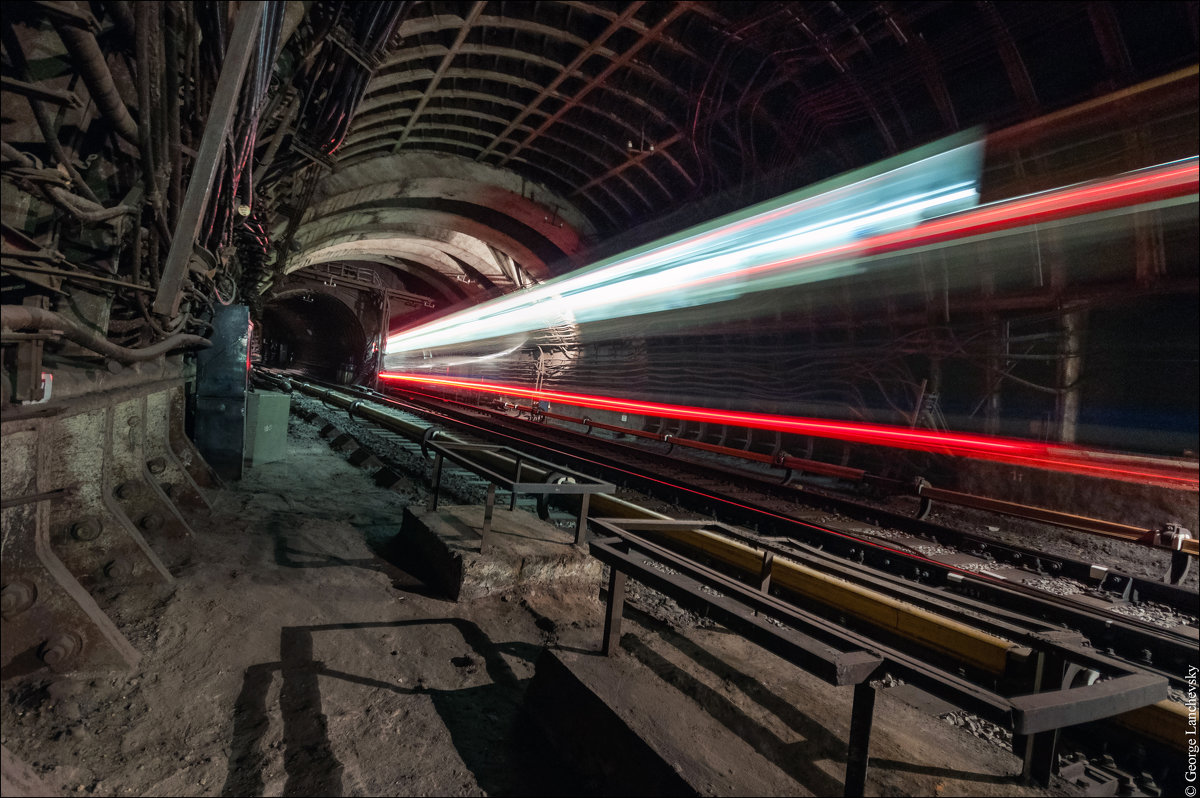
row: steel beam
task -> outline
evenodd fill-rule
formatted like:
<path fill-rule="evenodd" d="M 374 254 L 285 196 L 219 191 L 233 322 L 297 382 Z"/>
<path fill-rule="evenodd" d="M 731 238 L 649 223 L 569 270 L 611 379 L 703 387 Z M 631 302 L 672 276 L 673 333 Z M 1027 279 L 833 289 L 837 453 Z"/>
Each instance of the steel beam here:
<path fill-rule="evenodd" d="M 35 84 L 4 76 L 0 80 L 0 89 L 23 95 L 31 99 L 40 100 L 71 108 L 82 108 L 83 104 L 73 92 L 51 89 Z"/>
<path fill-rule="evenodd" d="M 937 488 L 922 483 L 918 488 L 917 495 L 926 499 L 969 507 L 1037 521 L 1122 540 L 1133 543 L 1177 550 L 1176 546 L 1159 543 L 1153 529 L 1132 526 L 1014 502 Z M 1186 539 L 1177 549 L 1193 556 L 1200 554 L 1195 539 Z"/>
<path fill-rule="evenodd" d="M 228 47 L 192 173 L 153 305 L 153 312 L 170 318 L 177 314 L 183 285 L 187 275 L 188 265 L 220 165 L 223 146 L 236 114 L 241 86 L 250 61 L 255 51 L 265 4 L 262 0 L 249 0 L 240 7 L 232 38 Z"/>
<path fill-rule="evenodd" d="M 479 0 L 474 5 L 462 23 L 454 43 L 450 46 L 437 70 L 431 79 L 422 97 L 393 148 L 393 153 L 399 151 L 407 140 L 410 133 L 416 121 L 424 110 L 466 39 L 487 4 L 486 0 Z"/>
<path fill-rule="evenodd" d="M 520 126 L 521 122 L 537 109 L 547 96 L 551 95 L 563 81 L 569 78 L 619 30 L 623 28 L 634 15 L 645 3 L 640 0 L 629 4 L 621 14 L 611 21 L 608 27 L 585 48 L 581 49 L 575 58 L 567 65 L 561 68 L 559 74 L 541 90 L 538 94 L 476 158 L 479 161 L 486 157 L 503 141 Z"/>
<path fill-rule="evenodd" d="M 565 114 L 581 102 L 591 91 L 600 86 L 615 72 L 630 62 L 644 47 L 657 39 L 660 33 L 680 16 L 688 10 L 690 4 L 678 2 L 658 23 L 651 28 L 633 45 L 593 78 L 556 112 L 543 122 L 532 134 L 528 136 L 499 161 L 498 166 L 504 166 L 519 152 L 526 147 Z"/>

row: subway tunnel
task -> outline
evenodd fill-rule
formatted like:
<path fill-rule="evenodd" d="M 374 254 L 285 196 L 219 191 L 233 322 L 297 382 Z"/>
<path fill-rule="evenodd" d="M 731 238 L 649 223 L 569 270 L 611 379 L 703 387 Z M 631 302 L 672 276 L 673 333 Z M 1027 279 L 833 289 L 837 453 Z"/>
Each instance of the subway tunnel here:
<path fill-rule="evenodd" d="M 1014 794 L 1170 793 L 1184 775 L 1145 731 L 1194 719 L 1195 668 L 1178 658 L 1179 639 L 1194 642 L 1200 393 L 1200 254 L 1197 235 L 1198 2 L 637 2 L 379 1 L 27 2 L 5 4 L 3 35 L 3 706 L 5 795 L 87 794 L 930 794 L 1004 781 Z M 1054 719 L 1021 698 L 1062 682 L 1063 707 Z M 804 682 L 830 663 L 842 693 Z M 1112 682 L 1110 702 L 1065 695 Z M 1072 605 L 1062 619 L 1037 601 Z"/>

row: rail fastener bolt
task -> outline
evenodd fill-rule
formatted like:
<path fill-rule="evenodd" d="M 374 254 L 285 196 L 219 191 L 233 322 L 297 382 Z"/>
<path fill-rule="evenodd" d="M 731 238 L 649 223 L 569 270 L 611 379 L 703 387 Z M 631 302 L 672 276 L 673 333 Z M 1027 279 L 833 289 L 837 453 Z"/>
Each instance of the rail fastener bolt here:
<path fill-rule="evenodd" d="M 57 670 L 69 663 L 82 648 L 83 644 L 82 638 L 75 632 L 61 632 L 53 635 L 43 643 L 38 652 L 39 659 L 53 670 Z"/>
<path fill-rule="evenodd" d="M 89 517 L 73 522 L 70 527 L 69 532 L 72 538 L 82 542 L 94 540 L 99 537 L 102 531 L 102 525 L 97 519 Z"/>
<path fill-rule="evenodd" d="M 9 619 L 16 616 L 32 607 L 37 599 L 37 589 L 33 583 L 25 580 L 17 580 L 4 585 L 0 590 L 0 616 Z"/>

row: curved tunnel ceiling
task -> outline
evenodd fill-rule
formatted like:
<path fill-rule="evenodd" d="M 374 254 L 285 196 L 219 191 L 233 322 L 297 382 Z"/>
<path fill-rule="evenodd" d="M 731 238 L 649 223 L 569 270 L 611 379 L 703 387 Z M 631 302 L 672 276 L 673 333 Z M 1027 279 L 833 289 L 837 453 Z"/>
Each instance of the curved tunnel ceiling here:
<path fill-rule="evenodd" d="M 589 247 L 637 225 L 770 175 L 786 174 L 791 189 L 981 123 L 994 131 L 1196 62 L 1196 3 L 789 2 L 409 2 L 381 60 L 376 62 L 347 134 L 315 189 L 294 234 L 285 271 L 346 259 L 393 265 L 441 286 L 439 299 L 506 292 L 582 265 Z"/>

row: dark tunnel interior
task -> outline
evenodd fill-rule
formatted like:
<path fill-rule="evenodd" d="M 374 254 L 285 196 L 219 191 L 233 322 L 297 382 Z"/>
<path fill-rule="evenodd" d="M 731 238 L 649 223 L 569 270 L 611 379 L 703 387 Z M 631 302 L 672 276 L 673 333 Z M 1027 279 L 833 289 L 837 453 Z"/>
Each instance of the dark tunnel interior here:
<path fill-rule="evenodd" d="M 352 380 L 366 360 L 367 339 L 361 321 L 345 304 L 330 295 L 312 291 L 287 292 L 273 299 L 264 306 L 261 336 L 261 354 L 264 365 L 297 370 L 313 378 L 346 383 Z"/>
<path fill-rule="evenodd" d="M 1200 582 L 1200 0 L 913 0 L 404 0 L 13 0 L 0 22 L 0 798 L 81 795 L 511 795 L 1194 796 Z"/>

